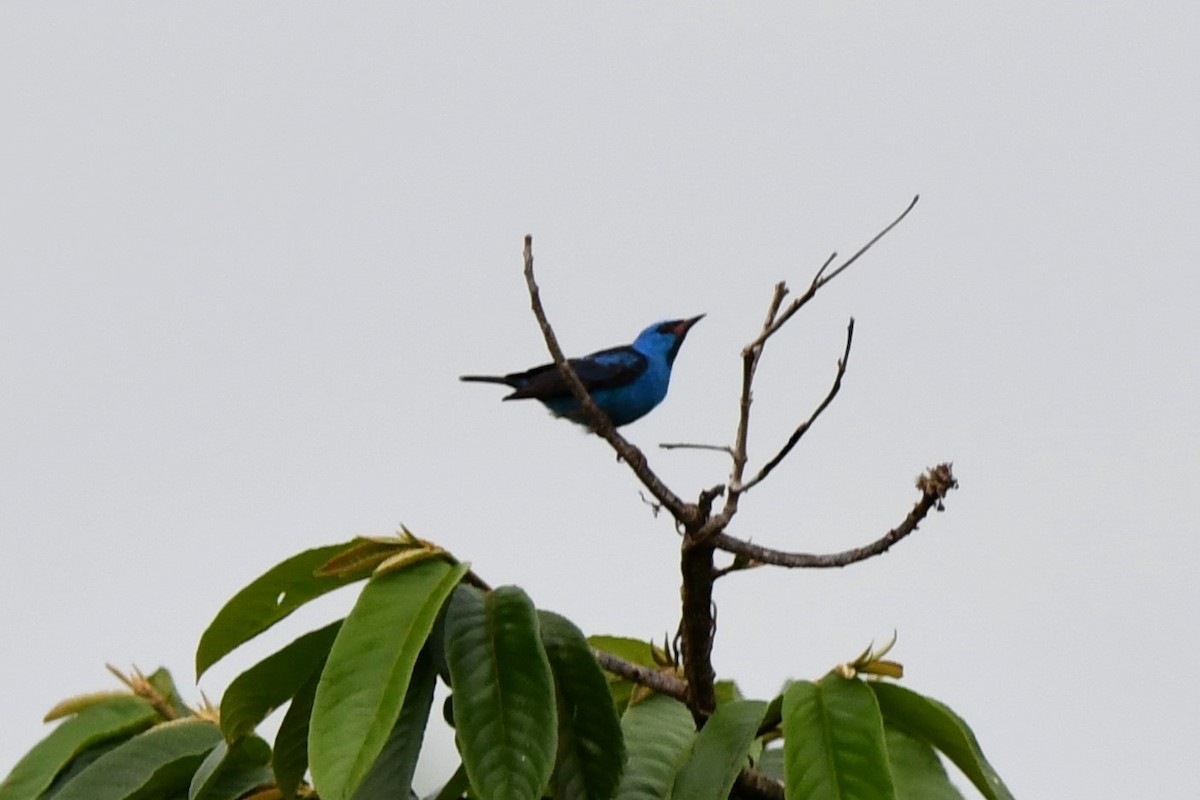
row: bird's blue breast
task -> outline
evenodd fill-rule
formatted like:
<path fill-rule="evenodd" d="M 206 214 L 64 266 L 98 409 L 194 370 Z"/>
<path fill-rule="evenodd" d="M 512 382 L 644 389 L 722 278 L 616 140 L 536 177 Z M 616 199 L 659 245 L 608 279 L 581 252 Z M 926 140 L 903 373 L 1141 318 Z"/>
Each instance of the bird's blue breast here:
<path fill-rule="evenodd" d="M 626 425 L 649 413 L 665 398 L 668 389 L 670 370 L 661 364 L 652 362 L 635 380 L 620 386 L 594 389 L 591 394 L 596 404 L 611 420 L 614 426 Z M 580 423 L 588 424 L 579 403 L 573 395 L 544 400 L 545 405 L 557 416 L 563 416 Z"/>

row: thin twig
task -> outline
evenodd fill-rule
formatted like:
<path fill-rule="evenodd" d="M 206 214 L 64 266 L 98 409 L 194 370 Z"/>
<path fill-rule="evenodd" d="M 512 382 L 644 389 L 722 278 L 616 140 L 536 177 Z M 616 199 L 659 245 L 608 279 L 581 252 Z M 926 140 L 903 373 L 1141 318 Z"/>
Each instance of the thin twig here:
<path fill-rule="evenodd" d="M 671 491 L 651 469 L 643 453 L 617 432 L 608 416 L 598 408 L 576 373 L 566 359 L 542 306 L 539 289 L 533 274 L 532 235 L 526 235 L 524 242 L 524 272 L 533 311 L 540 327 L 548 349 L 559 371 L 571 392 L 579 402 L 585 417 L 593 431 L 606 440 L 629 466 L 648 491 L 683 524 L 694 521 L 697 511 L 695 506 L 684 501 Z"/>
<path fill-rule="evenodd" d="M 852 265 L 874 245 L 901 222 L 912 211 L 919 199 L 918 194 L 900 215 L 885 227 L 842 264 L 826 275 L 825 271 L 837 253 L 832 254 L 817 272 L 807 290 L 793 301 L 745 350 L 759 347 L 774 334 L 796 313 L 815 296 L 817 292 Z"/>
<path fill-rule="evenodd" d="M 593 648 L 592 652 L 600 666 L 609 672 L 620 676 L 640 685 L 683 702 L 687 701 L 688 689 L 685 681 L 670 673 L 633 663 L 605 651 Z"/>
<path fill-rule="evenodd" d="M 833 262 L 837 258 L 837 253 L 835 250 L 822 265 L 815 275 L 812 281 L 816 282 L 820 280 L 825 271 Z"/>
<path fill-rule="evenodd" d="M 742 350 L 742 382 L 739 404 L 738 422 L 731 453 L 732 467 L 729 483 L 730 490 L 726 495 L 726 501 L 720 513 L 707 519 L 694 538 L 697 543 L 702 542 L 708 537 L 724 530 L 737 512 L 740 493 L 737 488 L 742 484 L 747 460 L 747 445 L 749 433 L 750 413 L 753 400 L 752 386 L 766 333 L 774 324 L 779 309 L 789 290 L 783 281 L 775 285 L 760 337 Z"/>
<path fill-rule="evenodd" d="M 791 568 L 826 568 L 843 567 L 879 555 L 916 530 L 920 522 L 934 509 L 943 510 L 943 501 L 947 493 L 958 486 L 948 462 L 929 469 L 917 479 L 917 486 L 922 492 L 922 496 L 901 524 L 889 531 L 881 538 L 867 545 L 837 553 L 821 555 L 782 551 L 764 547 L 721 533 L 714 535 L 711 540 L 718 549 L 751 559 L 756 562 Z"/>
<path fill-rule="evenodd" d="M 840 390 L 843 377 L 846 371 L 853 339 L 854 319 L 851 318 L 848 325 L 843 356 L 838 360 L 835 378 L 828 393 L 809 418 L 796 429 L 778 453 L 765 464 L 753 478 L 735 489 L 743 494 L 766 478 L 786 457 L 834 399 Z"/>
<path fill-rule="evenodd" d="M 716 445 L 697 443 L 660 443 L 659 448 L 666 450 L 686 449 L 703 450 L 722 452 L 731 456 L 734 453 L 732 447 L 725 445 Z"/>
<path fill-rule="evenodd" d="M 782 281 L 776 284 L 773 295 L 766 317 L 766 326 L 773 324 L 783 300 L 789 292 L 785 282 Z"/>
<path fill-rule="evenodd" d="M 834 279 L 839 274 L 850 266 L 877 242 L 899 224 L 915 206 L 919 200 L 919 195 L 915 195 L 909 205 L 896 219 L 883 229 L 845 262 L 821 280 L 821 286 Z"/>
<path fill-rule="evenodd" d="M 733 469 L 730 482 L 731 487 L 741 484 L 747 459 L 747 447 L 752 396 L 752 384 L 762 352 L 762 343 L 776 322 L 779 309 L 789 290 L 784 282 L 778 282 L 774 288 L 773 294 L 763 326 L 763 331 L 756 343 L 742 349 L 743 367 L 742 386 L 739 404 L 739 420 L 734 442 Z M 731 508 L 736 509 L 736 496 L 731 494 L 729 500 L 734 504 Z"/>

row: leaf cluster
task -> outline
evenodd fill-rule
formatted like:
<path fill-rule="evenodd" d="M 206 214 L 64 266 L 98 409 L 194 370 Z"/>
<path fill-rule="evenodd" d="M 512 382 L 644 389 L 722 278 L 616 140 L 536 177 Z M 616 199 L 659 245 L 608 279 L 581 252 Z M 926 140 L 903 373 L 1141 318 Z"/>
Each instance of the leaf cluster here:
<path fill-rule="evenodd" d="M 360 539 L 301 552 L 267 571 L 228 601 L 199 640 L 196 676 L 309 601 L 353 581 L 366 581 L 350 614 L 297 638 L 234 678 L 217 708 L 184 706 L 168 672 L 123 678 L 131 690 L 72 698 L 51 712 L 63 722 L 20 761 L 0 786 L 0 800 L 240 800 L 367 800 L 418 796 L 411 785 L 439 678 L 450 689 L 445 718 L 454 727 L 461 763 L 433 798 L 607 800 L 614 797 L 694 800 L 766 796 L 793 798 L 958 798 L 936 753 L 955 763 L 985 798 L 1010 798 L 964 722 L 941 703 L 890 683 L 863 680 L 856 675 L 895 669 L 869 651 L 817 681 L 794 681 L 772 701 L 744 699 L 733 682 L 718 683 L 718 708 L 699 722 L 682 701 L 600 668 L 595 654 L 678 681 L 672 654 L 647 642 L 612 636 L 586 638 L 561 615 L 538 609 L 519 587 L 489 588 L 445 551 L 404 531 L 399 537 Z M 288 706 L 272 744 L 254 732 L 270 713 Z"/>

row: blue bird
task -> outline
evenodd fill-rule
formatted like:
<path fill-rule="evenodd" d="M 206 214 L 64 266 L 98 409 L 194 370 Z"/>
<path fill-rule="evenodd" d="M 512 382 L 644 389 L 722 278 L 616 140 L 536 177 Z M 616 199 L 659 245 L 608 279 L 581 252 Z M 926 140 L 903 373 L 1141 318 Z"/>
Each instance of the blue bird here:
<path fill-rule="evenodd" d="M 687 333 L 704 315 L 691 318 L 659 322 L 643 330 L 632 344 L 599 351 L 580 358 L 568 360 L 596 404 L 617 427 L 634 422 L 655 408 L 666 396 L 673 364 Z M 461 381 L 503 384 L 515 389 L 504 400 L 532 398 L 542 402 L 553 414 L 583 425 L 589 425 L 579 404 L 553 362 L 524 371 L 499 376 L 461 375 Z"/>

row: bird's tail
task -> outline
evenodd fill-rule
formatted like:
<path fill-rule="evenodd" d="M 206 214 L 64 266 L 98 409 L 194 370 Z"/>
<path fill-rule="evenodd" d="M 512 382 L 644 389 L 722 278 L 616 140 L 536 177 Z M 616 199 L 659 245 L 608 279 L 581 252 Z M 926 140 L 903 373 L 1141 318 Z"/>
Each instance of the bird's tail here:
<path fill-rule="evenodd" d="M 512 386 L 510 379 L 504 376 L 468 375 L 460 376 L 460 381 L 467 382 L 472 382 L 489 383 Z"/>

